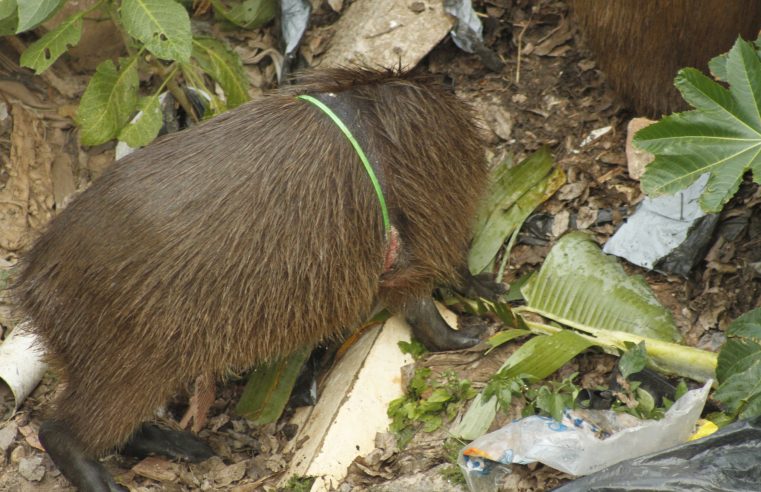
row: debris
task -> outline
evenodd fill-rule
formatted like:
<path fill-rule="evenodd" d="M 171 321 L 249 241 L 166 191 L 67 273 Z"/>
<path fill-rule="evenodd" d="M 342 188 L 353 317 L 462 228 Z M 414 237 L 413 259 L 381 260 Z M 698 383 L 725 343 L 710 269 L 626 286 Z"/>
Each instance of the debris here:
<path fill-rule="evenodd" d="M 621 257 L 634 264 L 647 269 L 686 276 L 690 271 L 705 255 L 719 220 L 719 214 L 706 214 L 701 208 L 699 200 L 708 180 L 708 174 L 701 177 L 686 189 L 672 196 L 646 197 L 638 209 L 627 221 L 605 244 L 603 252 Z"/>
<path fill-rule="evenodd" d="M 0 454 L 3 455 L 5 454 L 10 446 L 14 441 L 18 431 L 18 427 L 16 423 L 12 421 L 8 421 L 0 429 Z"/>
<path fill-rule="evenodd" d="M 595 141 L 608 133 L 612 130 L 612 126 L 606 126 L 601 128 L 596 129 L 590 132 L 588 136 L 583 139 L 579 146 L 584 147 Z"/>
<path fill-rule="evenodd" d="M 174 481 L 177 477 L 177 465 L 162 458 L 156 457 L 149 457 L 142 460 L 134 466 L 132 467 L 132 471 L 138 475 L 161 482 L 169 482 Z"/>
<path fill-rule="evenodd" d="M 477 491 L 496 490 L 495 478 L 500 478 L 504 473 L 503 465 L 541 462 L 561 471 L 577 476 L 589 474 L 624 460 L 662 450 L 687 441 L 691 435 L 704 406 L 712 381 L 708 381 L 702 388 L 689 391 L 669 409 L 663 419 L 639 421 L 629 415 L 607 410 L 579 412 L 564 411 L 562 423 L 546 417 L 532 416 L 515 421 L 496 431 L 480 437 L 463 449 L 458 460 L 471 490 Z M 605 428 L 610 429 L 610 435 L 601 439 L 600 435 L 602 427 L 594 422 L 606 422 Z M 632 419 L 637 425 L 630 425 Z"/>
<path fill-rule="evenodd" d="M 597 473 L 570 483 L 555 490 L 559 492 L 600 492 L 614 489 L 621 492 L 632 492 L 650 489 L 657 483 L 657 490 L 664 492 L 681 492 L 687 490 L 756 491 L 761 480 L 761 470 L 758 466 L 758 453 L 761 448 L 761 417 L 752 420 L 736 422 L 706 437 L 654 454 L 619 463 Z"/>
<path fill-rule="evenodd" d="M 6 386 L 13 396 L 15 404 L 14 409 L 18 409 L 24 400 L 39 383 L 47 367 L 42 360 L 42 354 L 35 348 L 36 342 L 34 337 L 23 332 L 23 324 L 19 324 L 0 346 L 0 390 Z"/>
<path fill-rule="evenodd" d="M 327 376 L 321 398 L 315 407 L 304 407 L 297 410 L 293 420 L 300 428 L 299 432 L 288 444 L 292 447 L 299 445 L 287 471 L 283 476 L 283 484 L 292 476 L 315 476 L 319 478 L 311 491 L 326 490 L 335 487 L 344 478 L 348 467 L 357 456 L 364 455 L 375 449 L 375 433 L 386 431 L 389 424 L 387 409 L 389 403 L 403 394 L 400 367 L 412 362 L 411 357 L 400 352 L 397 342 L 410 340 L 410 330 L 408 325 L 398 317 L 392 317 L 381 326 L 369 330 L 352 346 Z"/>
<path fill-rule="evenodd" d="M 22 458 L 19 462 L 18 466 L 19 474 L 26 479 L 30 481 L 37 482 L 41 481 L 45 474 L 45 468 L 42 464 L 43 457 L 39 455 L 37 455 L 27 458 Z"/>
<path fill-rule="evenodd" d="M 368 66 L 412 68 L 445 37 L 452 27 L 454 21 L 444 12 L 441 2 L 425 0 L 426 8 L 418 14 L 410 9 L 407 0 L 358 0 L 349 6 L 334 26 L 335 34 L 328 50 L 317 63 L 322 67 L 358 64 Z"/>

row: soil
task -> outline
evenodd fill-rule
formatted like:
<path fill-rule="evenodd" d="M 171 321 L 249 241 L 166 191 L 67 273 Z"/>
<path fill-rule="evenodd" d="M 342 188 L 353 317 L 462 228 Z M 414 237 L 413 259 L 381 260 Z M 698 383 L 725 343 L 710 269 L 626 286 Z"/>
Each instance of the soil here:
<path fill-rule="evenodd" d="M 559 1 L 493 0 L 474 3 L 477 11 L 484 14 L 485 42 L 506 62 L 499 74 L 485 68 L 477 56 L 461 52 L 448 37 L 433 49 L 417 69 L 449 77 L 457 92 L 479 110 L 488 137 L 490 162 L 497 164 L 510 155 L 517 161 L 547 145 L 569 180 L 538 212 L 554 217 L 574 217 L 575 228 L 589 231 L 600 244 L 604 243 L 643 197 L 638 181 L 628 176 L 625 151 L 626 125 L 633 116 L 611 91 L 592 56 L 581 46 L 566 4 Z M 76 191 L 83 189 L 115 159 L 113 143 L 87 149 L 79 145 L 73 115 L 93 66 L 86 57 L 64 57 L 43 77 L 18 67 L 18 54 L 34 37 L 7 38 L 0 43 L 0 91 L 6 103 L 0 102 L 0 256 L 4 270 L 14 263 L 35 236 Z M 716 351 L 723 340 L 723 329 L 737 316 L 757 306 L 760 292 L 758 232 L 761 227 L 758 190 L 748 182 L 722 214 L 719 230 L 706 257 L 686 278 L 650 272 L 625 264 L 628 273 L 643 274 L 661 302 L 671 311 L 688 344 Z M 200 434 L 216 450 L 218 457 L 193 467 L 152 457 L 140 463 L 113 455 L 105 461 L 110 470 L 134 491 L 228 490 L 237 492 L 273 489 L 290 457 L 282 451 L 294 432 L 285 416 L 279 423 L 257 428 L 232 411 L 245 381 L 234 380 L 218 385 L 207 423 Z M 391 439 L 379 437 L 377 451 L 353 464 L 341 491 L 382 490 L 467 490 L 462 484 L 445 479 L 449 461 L 444 432 L 418 435 L 404 451 L 396 450 Z M 56 376 L 49 374 L 13 417 L 0 425 L 0 491 L 72 491 L 35 439 L 40 418 L 55 390 Z M 265 50 L 277 45 L 273 26 L 254 31 L 220 33 L 241 53 L 252 80 L 252 96 L 275 86 L 275 69 Z M 514 248 L 503 280 L 508 283 L 539 267 L 559 232 L 549 238 L 527 229 Z M 570 478 L 543 465 L 515 467 L 502 486 L 504 490 L 547 491 Z M 328 42 L 323 30 L 340 16 L 329 8 L 341 2 L 320 2 L 302 48 L 308 60 L 318 56 Z M 614 363 L 607 355 L 588 354 L 562 368 L 562 375 L 579 371 L 588 388 L 603 380 Z M 12 325 L 10 306 L 0 305 L 0 339 L 7 336 Z M 497 351 L 483 365 L 495 369 L 505 357 Z M 435 366 L 445 355 L 431 354 L 417 364 Z M 179 417 L 187 396 L 178 398 L 177 412 L 170 406 L 167 417 Z M 468 373 L 476 385 L 488 379 L 489 370 L 478 376 Z M 444 366 L 457 369 L 457 355 L 443 361 Z M 582 145 L 595 130 L 606 129 L 600 137 Z M 96 43 L 109 33 L 101 33 L 85 42 Z M 600 211 L 610 212 L 610 220 L 598 220 Z"/>

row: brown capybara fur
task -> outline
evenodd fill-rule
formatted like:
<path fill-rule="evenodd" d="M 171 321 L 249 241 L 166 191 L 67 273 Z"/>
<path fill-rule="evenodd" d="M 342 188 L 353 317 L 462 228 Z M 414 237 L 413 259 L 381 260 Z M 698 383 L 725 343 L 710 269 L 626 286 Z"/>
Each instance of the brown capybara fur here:
<path fill-rule="evenodd" d="M 466 254 L 476 204 L 488 178 L 483 149 L 470 109 L 446 88 L 411 75 L 358 69 L 331 69 L 304 76 L 305 84 L 258 99 L 189 130 L 168 136 L 118 161 L 56 217 L 19 266 L 15 295 L 64 382 L 52 416 L 63 424 L 90 455 L 101 455 L 123 443 L 172 393 L 204 371 L 220 375 L 227 369 L 248 367 L 317 343 L 357 324 L 379 300 L 396 307 L 429 294 L 436 283 L 455 281 Z M 378 198 L 354 148 L 322 110 L 293 96 L 333 92 L 347 95 L 359 111 L 357 128 L 367 153 L 377 168 L 400 245 L 394 266 L 385 265 L 388 249 Z"/>
<path fill-rule="evenodd" d="M 761 28 L 761 0 L 571 0 L 570 5 L 586 45 L 590 48 L 613 88 L 628 105 L 639 114 L 654 117 L 689 108 L 672 83 L 680 68 L 693 67 L 707 72 L 707 64 L 710 59 L 729 50 L 738 36 L 748 39 L 756 39 Z"/>

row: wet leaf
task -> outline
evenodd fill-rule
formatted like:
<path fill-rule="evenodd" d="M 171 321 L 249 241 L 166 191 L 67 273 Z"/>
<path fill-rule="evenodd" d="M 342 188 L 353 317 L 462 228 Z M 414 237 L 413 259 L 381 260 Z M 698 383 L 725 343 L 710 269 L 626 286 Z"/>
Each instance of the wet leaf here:
<path fill-rule="evenodd" d="M 32 44 L 25 50 L 20 59 L 20 64 L 34 70 L 36 74 L 40 74 L 53 64 L 69 47 L 74 46 L 79 43 L 82 31 L 82 12 L 69 17 L 54 29 Z"/>
<path fill-rule="evenodd" d="M 192 43 L 191 29 L 189 15 L 182 5 L 173 0 L 124 0 L 120 9 L 121 19 L 124 27 L 129 34 L 143 43 L 147 49 L 157 57 L 166 60 L 174 60 L 187 63 L 191 55 Z"/>

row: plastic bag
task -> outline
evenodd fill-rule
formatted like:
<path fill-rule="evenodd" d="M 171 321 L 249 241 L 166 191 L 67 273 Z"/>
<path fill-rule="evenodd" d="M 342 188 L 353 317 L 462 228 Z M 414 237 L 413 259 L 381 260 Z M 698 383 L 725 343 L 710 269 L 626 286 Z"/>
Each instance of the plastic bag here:
<path fill-rule="evenodd" d="M 510 471 L 505 465 L 541 462 L 558 470 L 577 476 L 593 473 L 618 462 L 669 448 L 688 440 L 702 411 L 712 382 L 708 381 L 702 388 L 687 392 L 669 409 L 663 419 L 641 421 L 630 416 L 608 410 L 566 411 L 561 422 L 545 417 L 533 416 L 515 421 L 496 431 L 482 436 L 461 451 L 458 462 L 472 491 L 496 491 L 503 475 Z"/>
<path fill-rule="evenodd" d="M 621 492 L 650 491 L 669 492 L 696 491 L 747 492 L 761 490 L 761 465 L 758 460 L 761 453 L 761 416 L 749 421 L 736 422 L 707 437 L 658 453 L 619 463 L 599 472 L 554 489 L 558 492 L 616 491 Z"/>

